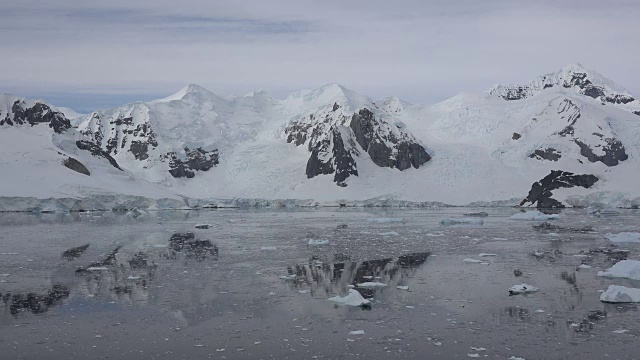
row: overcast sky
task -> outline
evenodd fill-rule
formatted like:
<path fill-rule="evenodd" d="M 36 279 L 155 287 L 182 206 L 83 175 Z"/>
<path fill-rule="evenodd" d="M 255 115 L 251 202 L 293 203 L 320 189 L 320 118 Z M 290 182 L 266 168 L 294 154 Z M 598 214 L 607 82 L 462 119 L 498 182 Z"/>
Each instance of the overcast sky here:
<path fill-rule="evenodd" d="M 197 83 L 221 95 L 242 94 L 262 88 L 279 98 L 290 92 L 336 82 L 373 98 L 395 95 L 412 102 L 433 103 L 464 91 L 482 91 L 497 83 L 520 83 L 575 62 L 598 71 L 640 97 L 640 78 L 636 69 L 640 61 L 640 0 L 580 0 L 564 1 L 474 0 L 464 1 L 314 0 L 179 0 L 116 0 L 102 1 L 80 0 L 17 0 L 0 2 L 0 91 L 30 97 L 44 98 L 60 106 L 69 106 L 81 111 L 109 107 L 127 102 L 157 98 L 173 93 L 188 83 Z"/>

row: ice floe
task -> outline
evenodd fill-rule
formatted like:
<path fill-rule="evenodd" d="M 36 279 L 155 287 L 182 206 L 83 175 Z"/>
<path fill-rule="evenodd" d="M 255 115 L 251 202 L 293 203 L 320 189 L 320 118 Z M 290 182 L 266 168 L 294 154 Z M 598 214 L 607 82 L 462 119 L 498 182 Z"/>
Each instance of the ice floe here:
<path fill-rule="evenodd" d="M 309 239 L 307 244 L 310 246 L 319 246 L 328 245 L 329 243 L 329 241 L 328 240 L 310 239 Z"/>
<path fill-rule="evenodd" d="M 402 218 L 394 218 L 386 217 L 382 217 L 380 218 L 371 218 L 367 219 L 367 222 L 374 223 L 399 223 L 404 222 L 404 219 Z"/>
<path fill-rule="evenodd" d="M 541 212 L 536 210 L 537 211 L 531 211 L 523 212 L 512 215 L 509 219 L 512 220 L 537 221 L 559 219 L 559 214 L 545 214 Z"/>
<path fill-rule="evenodd" d="M 444 225 L 483 225 L 484 222 L 483 219 L 477 218 L 445 218 L 441 220 L 441 224 Z"/>
<path fill-rule="evenodd" d="M 370 288 L 385 287 L 388 285 L 383 283 L 377 282 L 362 282 L 364 283 L 360 283 L 356 284 L 357 287 L 364 288 Z"/>
<path fill-rule="evenodd" d="M 630 288 L 623 286 L 614 285 L 610 285 L 608 289 L 600 295 L 600 301 L 610 303 L 627 303 L 640 302 L 640 289 L 636 288 Z"/>
<path fill-rule="evenodd" d="M 634 232 L 622 232 L 617 234 L 613 234 L 609 233 L 605 235 L 606 238 L 613 243 L 640 243 L 640 233 Z"/>
<path fill-rule="evenodd" d="M 371 302 L 368 300 L 363 298 L 361 294 L 357 290 L 349 289 L 349 294 L 343 297 L 339 296 L 332 297 L 326 300 L 333 302 L 343 305 L 350 306 L 360 306 L 369 304 Z"/>
<path fill-rule="evenodd" d="M 537 292 L 539 289 L 536 287 L 523 283 L 524 284 L 516 285 L 512 286 L 509 290 L 509 294 L 512 295 L 524 294 L 529 293 Z"/>
<path fill-rule="evenodd" d="M 605 271 L 599 271 L 597 275 L 603 277 L 622 278 L 626 278 L 634 280 L 640 280 L 640 261 L 636 260 L 622 260 L 614 265 L 610 268 Z"/>

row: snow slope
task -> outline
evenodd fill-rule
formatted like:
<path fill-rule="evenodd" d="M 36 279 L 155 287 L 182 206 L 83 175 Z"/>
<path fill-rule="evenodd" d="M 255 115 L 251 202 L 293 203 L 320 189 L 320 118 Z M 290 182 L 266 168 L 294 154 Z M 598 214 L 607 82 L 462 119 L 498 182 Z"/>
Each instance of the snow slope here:
<path fill-rule="evenodd" d="M 632 95 L 601 75 L 573 64 L 556 72 L 542 76 L 525 85 L 496 86 L 485 93 L 463 93 L 435 105 L 414 105 L 392 97 L 375 101 L 335 83 L 295 93 L 279 100 L 262 91 L 226 99 L 196 85 L 189 85 L 173 95 L 155 101 L 129 104 L 84 116 L 76 129 L 68 129 L 62 135 L 45 126 L 0 126 L 2 182 L 13 186 L 3 187 L 0 196 L 65 197 L 84 197 L 93 192 L 123 193 L 153 198 L 189 199 L 312 199 L 324 202 L 347 201 L 397 201 L 438 202 L 456 205 L 477 204 L 518 205 L 532 189 L 532 184 L 548 176 L 552 170 L 597 176 L 597 181 L 590 187 L 551 183 L 540 184 L 564 205 L 630 206 L 640 204 L 640 193 L 635 180 L 640 169 L 640 103 Z M 71 145 L 80 139 L 90 142 L 117 161 L 123 172 Z M 89 178 L 59 165 L 65 156 L 75 156 L 91 170 Z M 5 95 L 0 104 L 0 120 L 10 112 L 15 99 Z M 35 175 L 51 173 L 54 180 Z M 525 203 L 536 206 L 538 200 Z"/>

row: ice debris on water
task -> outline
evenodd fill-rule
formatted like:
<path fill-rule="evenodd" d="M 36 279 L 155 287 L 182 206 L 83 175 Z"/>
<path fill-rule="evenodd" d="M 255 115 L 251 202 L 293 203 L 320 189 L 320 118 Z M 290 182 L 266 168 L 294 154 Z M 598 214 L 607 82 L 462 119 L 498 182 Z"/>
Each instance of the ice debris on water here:
<path fill-rule="evenodd" d="M 295 280 L 297 279 L 297 275 L 293 274 L 289 274 L 291 275 L 284 275 L 279 277 L 279 279 L 288 280 Z"/>
<path fill-rule="evenodd" d="M 537 292 L 539 289 L 536 287 L 524 283 L 522 284 L 512 286 L 509 290 L 509 294 L 512 295 L 524 294 L 529 293 Z"/>
<path fill-rule="evenodd" d="M 329 243 L 329 241 L 328 240 L 310 239 L 308 241 L 308 245 L 311 246 L 317 246 L 328 245 Z"/>
<path fill-rule="evenodd" d="M 513 356 L 512 356 L 507 360 L 525 360 L 524 358 Z"/>
<path fill-rule="evenodd" d="M 536 210 L 537 211 L 529 211 L 518 213 L 513 215 L 508 219 L 513 220 L 538 221 L 547 220 L 551 220 L 558 219 L 560 216 L 557 214 L 545 214 L 541 212 Z"/>
<path fill-rule="evenodd" d="M 353 331 L 351 331 L 350 330 L 349 335 L 364 335 L 365 333 L 365 331 L 363 330 L 357 330 Z"/>
<path fill-rule="evenodd" d="M 400 223 L 404 222 L 404 218 L 395 218 L 383 217 L 381 218 L 371 218 L 367 219 L 367 222 L 374 223 Z"/>
<path fill-rule="evenodd" d="M 610 268 L 605 271 L 599 271 L 596 275 L 604 277 L 621 278 L 627 278 L 633 280 L 640 280 L 640 261 L 636 260 L 622 260 L 614 265 Z"/>
<path fill-rule="evenodd" d="M 343 297 L 339 296 L 332 297 L 326 300 L 333 302 L 343 305 L 350 306 L 360 306 L 367 305 L 371 302 L 368 300 L 363 298 L 361 294 L 357 290 L 349 289 L 349 294 Z"/>
<path fill-rule="evenodd" d="M 610 242 L 615 243 L 640 243 L 640 233 L 636 232 L 620 232 L 622 233 L 615 234 L 607 233 L 605 236 Z"/>
<path fill-rule="evenodd" d="M 608 289 L 600 295 L 600 301 L 610 303 L 629 303 L 640 302 L 640 289 L 636 288 L 630 288 L 623 286 L 614 285 L 610 285 Z"/>
<path fill-rule="evenodd" d="M 362 282 L 364 283 L 360 283 L 356 284 L 357 287 L 364 288 L 370 288 L 385 287 L 388 285 L 383 283 L 377 282 Z"/>
<path fill-rule="evenodd" d="M 484 222 L 483 219 L 469 218 L 445 218 L 441 220 L 441 224 L 444 225 L 483 225 Z"/>
<path fill-rule="evenodd" d="M 262 251 L 274 251 L 278 249 L 274 246 L 264 246 L 259 249 Z"/>
<path fill-rule="evenodd" d="M 583 264 L 580 265 L 576 268 L 581 269 L 589 269 L 593 268 L 589 265 Z"/>
<path fill-rule="evenodd" d="M 468 263 L 474 263 L 484 265 L 489 265 L 489 263 L 480 261 L 480 260 L 470 258 L 466 258 L 462 261 Z"/>
<path fill-rule="evenodd" d="M 97 267 L 89 267 L 85 270 L 90 271 L 101 271 L 108 270 L 108 268 L 106 267 L 101 267 L 95 266 Z"/>
<path fill-rule="evenodd" d="M 409 290 L 409 286 L 397 286 L 397 289 L 402 290 Z"/>
<path fill-rule="evenodd" d="M 482 257 L 496 257 L 497 255 L 498 254 L 490 253 L 481 253 L 477 256 Z"/>
<path fill-rule="evenodd" d="M 394 231 L 390 231 L 388 232 L 384 232 L 379 234 L 379 235 L 384 236 L 399 236 L 400 234 Z"/>
<path fill-rule="evenodd" d="M 479 354 L 475 353 L 468 353 L 467 356 L 471 358 L 479 358 L 480 356 Z"/>
<path fill-rule="evenodd" d="M 630 331 L 626 329 L 619 329 L 621 330 L 616 330 L 612 331 L 613 333 L 618 334 L 624 334 Z"/>

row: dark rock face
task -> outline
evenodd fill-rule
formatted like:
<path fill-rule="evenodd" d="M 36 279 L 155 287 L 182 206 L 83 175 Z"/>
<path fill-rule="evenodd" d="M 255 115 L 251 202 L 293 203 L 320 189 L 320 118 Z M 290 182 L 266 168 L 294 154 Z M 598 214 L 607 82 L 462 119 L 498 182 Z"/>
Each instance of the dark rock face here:
<path fill-rule="evenodd" d="M 218 158 L 218 150 L 206 151 L 201 148 L 197 148 L 192 151 L 185 147 L 186 159 L 183 160 L 178 158 L 176 152 L 170 152 L 163 157 L 169 159 L 169 173 L 175 178 L 191 178 L 195 177 L 195 171 L 207 171 L 219 163 Z"/>
<path fill-rule="evenodd" d="M 529 155 L 530 158 L 534 158 L 540 160 L 558 161 L 561 157 L 561 153 L 556 150 L 557 149 L 551 148 L 548 148 L 544 149 L 539 149 L 535 150 L 532 154 Z"/>
<path fill-rule="evenodd" d="M 77 160 L 71 157 L 69 157 L 63 161 L 63 165 L 68 168 L 72 170 L 85 175 L 90 176 L 90 173 L 86 166 Z"/>
<path fill-rule="evenodd" d="M 88 151 L 95 157 L 100 157 L 104 158 L 109 161 L 111 165 L 122 171 L 124 170 L 120 167 L 115 159 L 109 154 L 103 150 L 97 145 L 89 141 L 85 140 L 76 140 L 76 145 L 79 149 Z"/>
<path fill-rule="evenodd" d="M 62 113 L 53 111 L 50 107 L 45 104 L 37 102 L 33 107 L 28 107 L 25 101 L 21 100 L 17 100 L 13 103 L 11 111 L 14 115 L 6 114 L 3 119 L 0 112 L 0 126 L 6 125 L 10 126 L 28 124 L 32 126 L 43 123 L 48 123 L 50 128 L 52 128 L 55 132 L 60 134 L 71 128 L 71 123 Z"/>
<path fill-rule="evenodd" d="M 148 122 L 144 122 L 136 124 L 133 118 L 120 116 L 106 123 L 100 113 L 93 113 L 91 117 L 90 121 L 97 130 L 92 130 L 92 126 L 82 131 L 83 135 L 90 137 L 94 143 L 105 150 L 108 154 L 116 155 L 120 152 L 129 150 L 134 155 L 135 159 L 142 161 L 149 158 L 149 151 L 158 146 L 156 136 Z M 106 138 L 104 133 L 108 134 Z"/>
<path fill-rule="evenodd" d="M 519 133 L 515 133 L 515 131 L 512 136 L 512 140 L 517 140 L 521 138 L 521 135 Z"/>
<path fill-rule="evenodd" d="M 640 116 L 640 111 L 634 111 L 633 114 Z"/>
<path fill-rule="evenodd" d="M 194 259 L 198 261 L 202 261 L 212 256 L 214 260 L 217 260 L 219 251 L 218 247 L 209 240 L 196 239 L 195 234 L 191 232 L 185 233 L 177 233 L 173 234 L 169 241 L 169 247 L 170 252 L 169 256 L 176 259 L 177 253 L 183 252 L 188 259 Z"/>
<path fill-rule="evenodd" d="M 581 155 L 587 158 L 591 162 L 597 162 L 599 161 L 608 166 L 616 166 L 621 161 L 627 160 L 628 156 L 623 145 L 619 140 L 612 138 L 605 138 L 606 143 L 607 145 L 601 147 L 601 148 L 605 155 L 596 155 L 590 146 L 576 139 L 574 141 L 580 148 Z"/>
<path fill-rule="evenodd" d="M 89 244 L 86 244 L 81 246 L 72 248 L 63 252 L 62 257 L 68 260 L 73 260 L 79 258 L 86 250 L 89 246 Z"/>
<path fill-rule="evenodd" d="M 398 168 L 400 170 L 404 170 L 410 167 L 418 168 L 432 158 L 430 156 L 422 146 L 414 142 L 408 142 L 398 138 L 391 132 L 387 133 L 376 131 L 379 127 L 379 121 L 376 120 L 372 112 L 367 109 L 363 109 L 352 115 L 350 126 L 360 147 L 368 153 L 375 164 L 382 167 Z M 390 143 L 396 145 L 394 156 L 394 149 L 387 146 Z"/>
<path fill-rule="evenodd" d="M 356 163 L 353 157 L 353 144 L 347 149 L 340 130 L 337 126 L 333 126 L 330 131 L 330 138 L 322 140 L 313 149 L 310 157 L 307 163 L 306 170 L 307 179 L 323 174 L 330 174 L 334 173 L 334 181 L 340 186 L 345 186 L 344 181 L 351 175 L 358 176 Z"/>
<path fill-rule="evenodd" d="M 116 261 L 116 256 L 122 246 L 118 246 L 113 250 L 103 259 L 92 263 L 85 267 L 81 267 L 76 269 L 76 273 L 79 274 L 84 273 L 89 271 L 88 269 L 92 267 L 100 267 L 111 266 L 115 265 Z"/>
<path fill-rule="evenodd" d="M 71 291 L 66 286 L 57 284 L 52 287 L 46 294 L 29 293 L 25 295 L 21 294 L 7 295 L 10 296 L 9 312 L 15 316 L 26 310 L 34 314 L 45 313 L 49 308 L 58 304 L 63 300 L 69 297 Z"/>
<path fill-rule="evenodd" d="M 576 175 L 572 173 L 558 170 L 554 170 L 540 181 L 534 183 L 528 195 L 520 204 L 520 206 L 537 204 L 537 208 L 561 208 L 565 206 L 558 201 L 552 198 L 552 191 L 557 189 L 564 188 L 580 187 L 589 188 L 595 184 L 599 179 L 593 175 Z"/>

